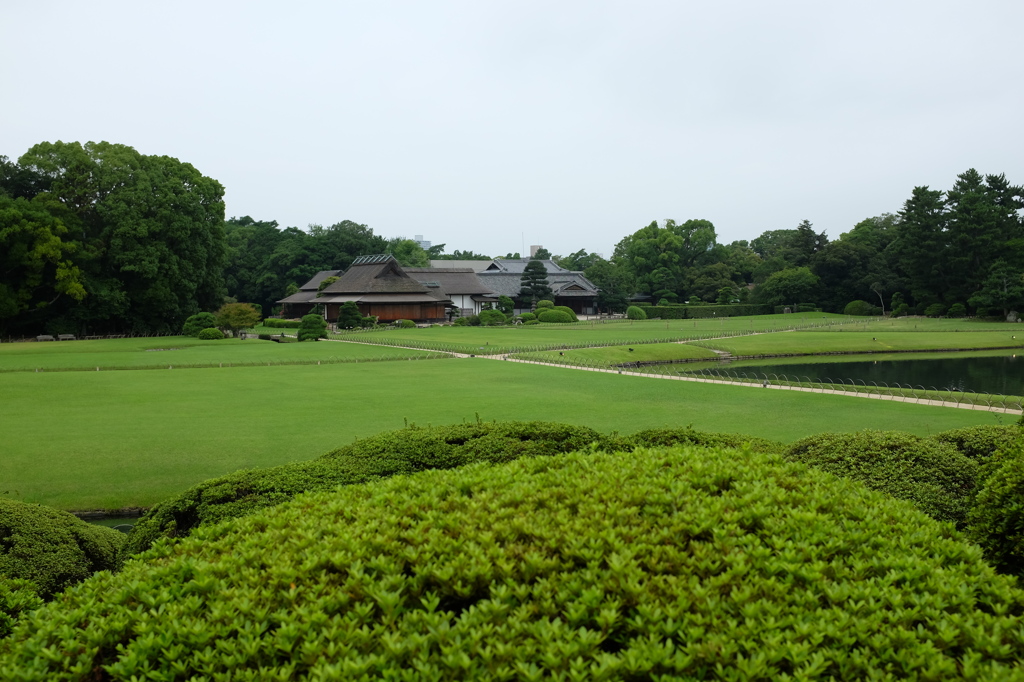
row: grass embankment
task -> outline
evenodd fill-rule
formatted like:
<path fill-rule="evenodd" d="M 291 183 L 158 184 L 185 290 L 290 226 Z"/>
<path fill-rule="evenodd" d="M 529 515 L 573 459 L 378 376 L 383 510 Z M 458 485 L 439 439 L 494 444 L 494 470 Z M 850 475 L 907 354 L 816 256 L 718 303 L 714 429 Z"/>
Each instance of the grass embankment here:
<path fill-rule="evenodd" d="M 761 334 L 741 337 L 691 342 L 696 345 L 725 351 L 737 356 L 806 355 L 836 353 L 884 353 L 918 351 L 966 350 L 1001 348 L 1024 348 L 1024 333 L 1016 334 L 1005 327 L 998 331 L 934 331 L 930 329 L 926 333 L 910 331 L 853 331 L 831 333 L 819 331 L 797 331 L 774 334 Z"/>
<path fill-rule="evenodd" d="M 615 346 L 573 349 L 562 351 L 547 351 L 518 354 L 513 357 L 519 359 L 566 364 L 574 364 L 609 367 L 628 363 L 647 362 L 670 362 L 684 360 L 716 359 L 718 355 L 712 350 L 691 344 L 679 343 L 663 343 L 659 344 L 644 344 L 633 346 Z"/>
<path fill-rule="evenodd" d="M 404 419 L 421 424 L 453 423 L 480 417 L 486 420 L 549 420 L 590 426 L 602 432 L 632 433 L 645 428 L 692 425 L 699 430 L 746 434 L 787 442 L 825 431 L 856 431 L 866 428 L 899 430 L 923 436 L 962 426 L 994 423 L 993 414 L 798 392 L 774 391 L 580 371 L 486 359 L 422 362 L 393 362 L 302 366 L 118 372 L 12 373 L 4 376 L 4 419 L 0 427 L 5 454 L 0 460 L 0 492 L 16 499 L 70 509 L 147 506 L 209 478 L 244 468 L 269 466 L 313 458 L 360 437 L 403 426 Z"/>
<path fill-rule="evenodd" d="M 154 369 L 202 367 L 313 363 L 318 362 L 343 362 L 432 356 L 431 352 L 423 351 L 322 341 L 318 343 L 277 343 L 256 339 L 226 339 L 214 341 L 201 341 L 191 337 L 171 337 L 111 339 L 37 343 L 33 342 L 0 344 L 0 372 L 15 371 L 94 369 Z"/>
<path fill-rule="evenodd" d="M 846 316 L 818 314 L 810 317 L 799 317 L 795 315 L 777 315 L 695 320 L 648 320 L 640 321 L 618 320 L 583 322 L 575 324 L 547 324 L 489 327 L 464 327 L 444 326 L 396 330 L 345 332 L 331 337 L 367 343 L 449 350 L 463 353 L 490 354 L 564 348 L 652 343 L 804 328 L 847 324 L 858 319 Z"/>

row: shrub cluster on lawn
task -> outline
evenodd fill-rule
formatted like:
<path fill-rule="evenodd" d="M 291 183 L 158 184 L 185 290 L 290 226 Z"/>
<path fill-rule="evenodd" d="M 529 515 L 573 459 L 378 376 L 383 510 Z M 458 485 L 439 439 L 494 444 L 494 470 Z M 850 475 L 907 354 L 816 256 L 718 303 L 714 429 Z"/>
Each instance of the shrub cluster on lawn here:
<path fill-rule="evenodd" d="M 498 326 L 507 324 L 508 318 L 502 311 L 495 309 L 489 309 L 480 311 L 478 318 L 481 326 Z"/>
<path fill-rule="evenodd" d="M 217 320 L 214 314 L 207 312 L 203 312 L 190 316 L 183 324 L 182 333 L 186 336 L 197 337 L 202 330 L 209 328 L 215 328 L 217 325 Z"/>
<path fill-rule="evenodd" d="M 639 307 L 630 305 L 627 309 L 626 314 L 627 319 L 634 320 L 642 320 L 647 319 L 647 315 L 644 308 Z"/>
<path fill-rule="evenodd" d="M 39 597 L 47 599 L 98 571 L 114 569 L 118 566 L 118 551 L 125 540 L 125 535 L 113 529 L 89 524 L 66 512 L 48 507 L 28 504 L 0 497 L 0 577 L 30 581 Z"/>
<path fill-rule="evenodd" d="M 570 323 L 575 321 L 574 316 L 562 310 L 558 310 L 553 308 L 547 308 L 545 309 L 538 309 L 537 318 L 540 322 L 547 323 Z"/>
<path fill-rule="evenodd" d="M 262 325 L 267 327 L 274 328 L 296 329 L 301 326 L 301 320 L 296 320 L 272 318 L 267 318 L 262 321 Z"/>
<path fill-rule="evenodd" d="M 7 679 L 306 679 L 587 679 L 1018 679 L 1024 657 L 1024 591 L 982 562 L 980 551 L 906 503 L 773 455 L 731 450 L 680 447 L 615 454 L 596 453 L 522 459 L 498 466 L 472 465 L 460 471 L 435 471 L 300 497 L 286 505 L 204 530 L 180 543 L 163 543 L 116 575 L 102 574 L 24 619 L 0 644 L 0 678 Z"/>
<path fill-rule="evenodd" d="M 617 448 L 626 450 L 639 447 L 657 447 L 683 445 L 706 447 L 737 448 L 747 448 L 754 451 L 769 453 L 781 453 L 786 448 L 782 443 L 762 438 L 725 433 L 703 432 L 688 427 L 673 429 L 655 429 L 643 430 L 634 434 L 620 438 L 615 444 Z"/>

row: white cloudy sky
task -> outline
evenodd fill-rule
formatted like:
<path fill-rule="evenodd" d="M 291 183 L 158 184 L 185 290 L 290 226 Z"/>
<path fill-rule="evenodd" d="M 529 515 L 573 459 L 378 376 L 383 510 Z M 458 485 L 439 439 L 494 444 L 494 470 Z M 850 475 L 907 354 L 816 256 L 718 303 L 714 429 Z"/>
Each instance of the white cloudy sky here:
<path fill-rule="evenodd" d="M 410 2 L 185 0 L 174 2 L 36 0 L 0 6 L 0 153 L 16 159 L 38 141 L 106 140 L 186 161 L 226 185 L 227 213 L 301 227 L 353 219 L 386 236 L 423 234 L 431 242 L 496 255 L 541 243 L 557 254 L 585 249 L 610 255 L 617 241 L 657 218 L 705 218 L 715 223 L 721 242 L 754 238 L 764 230 L 795 227 L 805 217 L 834 238 L 863 218 L 898 209 L 916 184 L 946 189 L 970 166 L 1024 184 L 1024 146 L 1020 126 L 1024 109 L 1024 4 L 1020 0 L 807 2 L 738 0 L 713 2 L 454 1 Z"/>

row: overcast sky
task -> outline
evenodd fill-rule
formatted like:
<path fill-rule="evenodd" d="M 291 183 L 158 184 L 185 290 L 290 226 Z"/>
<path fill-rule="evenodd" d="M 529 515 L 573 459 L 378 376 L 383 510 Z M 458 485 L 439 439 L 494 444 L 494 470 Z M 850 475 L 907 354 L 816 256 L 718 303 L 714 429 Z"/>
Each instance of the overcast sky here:
<path fill-rule="evenodd" d="M 610 256 L 617 241 L 656 219 L 706 218 L 714 223 L 721 243 L 753 238 L 766 230 L 792 228 L 805 218 L 834 239 L 865 217 L 898 210 L 917 184 L 945 190 L 969 167 L 1024 185 L 1024 35 L 1024 3 L 1019 0 L 836 2 L 646 2 L 552 1 L 320 2 L 6 0 L 0 8 L 0 153 L 16 159 L 38 141 L 108 141 L 188 162 L 226 186 L 227 214 L 300 227 L 354 220 L 387 237 L 421 235 L 436 244 L 498 256 L 540 243 L 558 255 L 584 249 Z"/>

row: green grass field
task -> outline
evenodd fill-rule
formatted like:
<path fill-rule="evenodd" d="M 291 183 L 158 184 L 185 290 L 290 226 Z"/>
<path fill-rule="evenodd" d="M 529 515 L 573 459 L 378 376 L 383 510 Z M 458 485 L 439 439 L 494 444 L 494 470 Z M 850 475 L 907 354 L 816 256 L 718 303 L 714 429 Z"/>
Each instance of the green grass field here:
<path fill-rule="evenodd" d="M 832 333 L 820 331 L 799 331 L 771 334 L 761 334 L 732 338 L 692 342 L 698 345 L 725 351 L 740 356 L 765 355 L 885 352 L 964 350 L 1001 348 L 1024 348 L 1024 334 L 1012 334 L 1004 329 L 1000 331 L 929 331 L 924 333 L 919 331 L 849 331 L 842 333 Z"/>
<path fill-rule="evenodd" d="M 194 337 L 172 337 L 74 341 L 70 342 L 20 343 L 0 344 L 0 372 L 69 369 L 107 369 L 187 367 L 198 366 L 288 364 L 389 359 L 430 356 L 430 352 L 359 344 L 324 341 L 316 343 L 277 343 L 255 339 L 226 339 L 215 341 L 200 341 Z"/>
<path fill-rule="evenodd" d="M 610 346 L 715 337 L 745 333 L 776 331 L 798 328 L 827 328 L 831 325 L 845 325 L 858 318 L 831 314 L 810 316 L 778 315 L 699 320 L 649 320 L 639 321 L 617 320 L 571 324 L 544 324 L 507 327 L 464 327 L 444 326 L 409 329 L 342 333 L 332 338 L 348 338 L 365 342 L 428 348 L 440 348 L 466 353 L 488 354 L 590 346 Z"/>
<path fill-rule="evenodd" d="M 243 468 L 268 466 L 316 457 L 353 439 L 412 423 L 436 424 L 475 420 L 538 419 L 584 424 L 604 432 L 631 433 L 644 428 L 693 425 L 696 429 L 748 434 L 788 441 L 823 431 L 850 431 L 868 428 L 901 430 L 924 435 L 959 426 L 998 423 L 990 413 L 846 397 L 654 379 L 476 358 L 407 362 L 110 372 L 11 373 L 4 376 L 2 435 L 5 455 L 0 460 L 0 495 L 71 509 L 148 506 L 205 479 Z"/>

